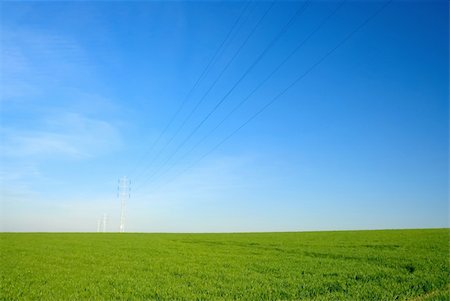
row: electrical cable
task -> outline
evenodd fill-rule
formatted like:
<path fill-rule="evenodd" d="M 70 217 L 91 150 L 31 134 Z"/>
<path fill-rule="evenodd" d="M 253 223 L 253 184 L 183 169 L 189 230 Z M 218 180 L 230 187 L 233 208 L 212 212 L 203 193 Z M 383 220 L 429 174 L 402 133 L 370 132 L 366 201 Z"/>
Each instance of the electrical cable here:
<path fill-rule="evenodd" d="M 271 79 L 273 75 L 277 73 L 306 43 L 309 39 L 323 27 L 340 9 L 347 0 L 343 0 L 333 11 L 324 18 L 322 20 L 308 36 L 300 42 L 268 76 L 262 81 L 242 100 L 220 121 L 213 129 L 204 136 L 192 147 L 181 157 L 175 162 L 167 169 L 163 173 L 163 175 L 173 168 L 176 164 L 187 156 L 195 149 L 204 141 L 209 137 L 227 120 L 244 104 L 249 100 L 254 93 L 255 93 Z"/>
<path fill-rule="evenodd" d="M 157 189 L 160 189 L 177 178 L 213 152 L 231 138 L 244 127 L 252 121 L 268 108 L 276 101 L 305 77 L 310 73 L 346 42 L 350 39 L 359 31 L 363 28 L 373 19 L 383 11 L 394 0 L 390 0 L 386 2 L 348 34 L 339 42 L 306 70 L 306 71 L 301 74 L 278 94 L 274 97 L 237 128 L 228 135 L 208 151 L 183 170 L 170 180 L 157 187 Z"/>
<path fill-rule="evenodd" d="M 248 1 L 241 11 L 240 15 L 238 17 L 235 21 L 225 37 L 211 58 L 208 62 L 198 78 L 187 94 L 178 108 L 169 121 L 160 133 L 157 138 L 140 158 L 134 166 L 129 174 L 133 175 L 141 165 L 143 161 L 159 142 L 173 123 L 176 118 L 186 105 L 192 94 L 197 87 L 201 81 L 205 76 L 215 60 L 223 50 L 227 41 L 229 40 L 231 35 L 235 30 L 248 8 L 251 1 Z"/>
<path fill-rule="evenodd" d="M 155 161 L 164 152 L 167 147 L 174 139 L 187 122 L 197 110 L 204 100 L 209 93 L 214 87 L 220 79 L 240 53 L 244 47 L 256 31 L 262 21 L 273 7 L 275 3 L 274 0 L 259 19 L 251 31 L 230 60 L 229 60 L 216 79 L 201 98 L 199 100 L 191 111 L 179 126 L 171 137 L 159 151 L 150 163 L 145 165 L 148 167 L 143 169 L 145 170 L 139 174 L 142 176 L 145 175 L 149 168 Z"/>
<path fill-rule="evenodd" d="M 303 5 L 298 8 L 286 24 L 282 28 L 276 36 L 271 41 L 253 62 L 245 71 L 241 76 L 228 91 L 220 100 L 197 125 L 181 143 L 177 147 L 162 164 L 160 167 L 160 169 L 164 167 L 179 151 L 191 138 L 210 117 L 222 104 L 227 98 L 242 81 L 253 69 L 269 51 L 287 31 L 296 19 L 305 11 L 309 4 L 309 1 L 306 1 Z M 148 182 L 158 171 L 154 171 L 147 180 L 142 183 Z M 142 184 L 137 187 L 143 186 Z"/>

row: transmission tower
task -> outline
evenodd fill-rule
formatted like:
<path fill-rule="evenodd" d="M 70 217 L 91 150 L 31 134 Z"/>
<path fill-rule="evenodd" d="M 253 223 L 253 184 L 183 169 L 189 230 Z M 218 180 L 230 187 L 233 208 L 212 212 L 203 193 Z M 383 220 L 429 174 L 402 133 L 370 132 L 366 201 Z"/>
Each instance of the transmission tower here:
<path fill-rule="evenodd" d="M 102 229 L 103 231 L 101 232 L 106 232 L 107 215 L 105 212 L 103 216 L 103 221 L 102 225 L 103 229 Z"/>
<path fill-rule="evenodd" d="M 125 176 L 119 179 L 118 188 L 118 195 L 121 205 L 121 210 L 120 223 L 119 232 L 124 232 L 125 230 L 125 210 L 126 200 L 130 197 L 131 183 L 129 179 Z"/>

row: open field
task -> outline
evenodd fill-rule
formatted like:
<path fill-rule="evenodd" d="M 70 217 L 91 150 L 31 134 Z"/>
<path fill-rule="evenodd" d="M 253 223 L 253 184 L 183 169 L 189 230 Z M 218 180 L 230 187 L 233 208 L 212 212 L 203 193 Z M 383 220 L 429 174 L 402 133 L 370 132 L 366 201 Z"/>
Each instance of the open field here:
<path fill-rule="evenodd" d="M 348 231 L 332 232 L 221 234 L 58 234 L 25 234 L 1 233 L 1 300 L 136 300 L 140 299 L 191 300 L 220 300 L 224 299 L 263 300 L 449 300 L 450 267 L 449 262 L 449 229 L 431 229 L 423 230 Z"/>

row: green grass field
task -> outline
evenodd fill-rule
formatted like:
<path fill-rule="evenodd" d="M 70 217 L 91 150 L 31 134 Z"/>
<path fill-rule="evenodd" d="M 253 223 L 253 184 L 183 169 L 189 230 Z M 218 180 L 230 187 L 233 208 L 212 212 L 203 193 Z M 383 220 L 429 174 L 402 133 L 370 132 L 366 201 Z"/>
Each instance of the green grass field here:
<path fill-rule="evenodd" d="M 424 230 L 349 231 L 327 232 L 226 234 L 31 234 L 1 233 L 1 300 L 229 300 L 233 299 L 246 300 L 449 300 L 450 267 L 449 260 L 449 229 Z"/>

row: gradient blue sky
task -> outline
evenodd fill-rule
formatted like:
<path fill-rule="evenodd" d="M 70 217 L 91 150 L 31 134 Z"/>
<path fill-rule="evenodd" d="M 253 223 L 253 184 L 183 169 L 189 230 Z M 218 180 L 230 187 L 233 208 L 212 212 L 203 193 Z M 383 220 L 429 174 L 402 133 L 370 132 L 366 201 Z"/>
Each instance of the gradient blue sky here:
<path fill-rule="evenodd" d="M 182 102 L 244 8 L 246 2 L 1 2 L 1 189 L 0 226 L 2 231 L 95 231 L 98 218 L 104 213 L 109 214 L 108 231 L 118 231 L 120 205 L 116 195 L 118 176 L 129 175 L 133 188 L 127 207 L 127 231 L 161 231 L 291 231 L 337 229 L 449 227 L 448 180 L 449 125 L 448 78 L 448 0 L 436 1 L 394 1 L 270 107 L 217 149 L 199 161 L 201 157 L 337 44 L 385 2 L 347 1 L 336 13 L 296 54 L 229 119 L 190 153 L 183 155 L 215 126 L 224 116 L 274 69 L 340 2 L 313 1 L 242 81 L 219 108 L 169 161 L 170 156 L 201 120 L 235 83 L 304 2 L 277 2 L 268 12 L 256 30 L 197 110 L 171 142 L 167 144 L 185 117 L 211 85 L 269 7 L 271 2 L 251 2 L 243 14 L 238 28 L 228 41 L 175 120 L 157 144 L 153 144 Z"/>

